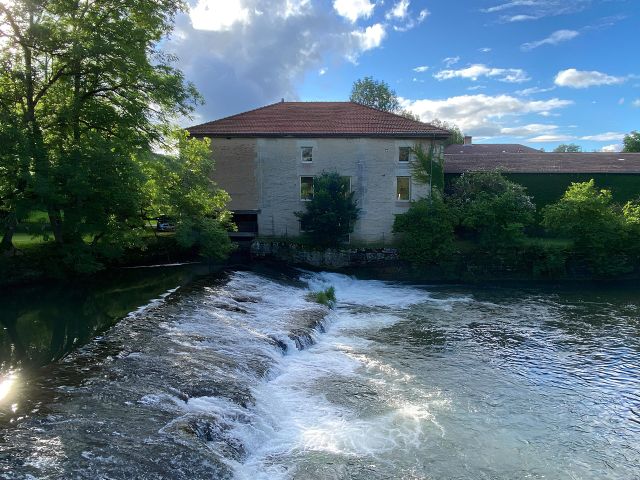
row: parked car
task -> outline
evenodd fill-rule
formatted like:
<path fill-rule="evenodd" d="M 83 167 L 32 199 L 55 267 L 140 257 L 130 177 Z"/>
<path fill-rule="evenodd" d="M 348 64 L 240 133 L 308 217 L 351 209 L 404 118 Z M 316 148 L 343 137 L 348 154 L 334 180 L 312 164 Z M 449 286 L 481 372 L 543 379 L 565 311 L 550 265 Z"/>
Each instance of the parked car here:
<path fill-rule="evenodd" d="M 163 215 L 156 218 L 157 223 L 156 227 L 157 231 L 162 232 L 168 232 L 175 231 L 175 225 L 170 217 Z"/>

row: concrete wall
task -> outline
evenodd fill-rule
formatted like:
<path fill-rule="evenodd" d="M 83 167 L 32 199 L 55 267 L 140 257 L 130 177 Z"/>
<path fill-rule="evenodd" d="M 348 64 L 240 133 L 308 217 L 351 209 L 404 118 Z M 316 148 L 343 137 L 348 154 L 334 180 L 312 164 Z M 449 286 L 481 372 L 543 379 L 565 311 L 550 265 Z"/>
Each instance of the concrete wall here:
<path fill-rule="evenodd" d="M 227 139 L 213 139 L 214 157 L 217 161 L 215 177 L 221 187 L 228 191 L 233 199 L 231 209 L 259 209 L 259 234 L 269 236 L 297 236 L 301 233 L 299 223 L 294 212 L 304 210 L 306 202 L 300 199 L 300 178 L 334 171 L 351 178 L 351 184 L 361 213 L 351 237 L 353 241 L 390 243 L 392 239 L 392 227 L 395 215 L 406 212 L 411 202 L 396 201 L 396 177 L 412 175 L 408 163 L 398 161 L 399 147 L 415 145 L 416 139 L 373 139 L 369 138 L 337 139 L 262 138 L 257 140 Z M 411 181 L 411 200 L 428 195 L 428 188 Z M 313 147 L 313 162 L 303 162 L 301 156 L 301 147 Z"/>
<path fill-rule="evenodd" d="M 220 187 L 229 193 L 231 197 L 230 209 L 235 211 L 240 210 L 257 210 L 259 203 L 257 176 L 257 162 L 256 139 L 230 138 L 211 138 L 212 155 L 215 162 L 214 178 Z"/>

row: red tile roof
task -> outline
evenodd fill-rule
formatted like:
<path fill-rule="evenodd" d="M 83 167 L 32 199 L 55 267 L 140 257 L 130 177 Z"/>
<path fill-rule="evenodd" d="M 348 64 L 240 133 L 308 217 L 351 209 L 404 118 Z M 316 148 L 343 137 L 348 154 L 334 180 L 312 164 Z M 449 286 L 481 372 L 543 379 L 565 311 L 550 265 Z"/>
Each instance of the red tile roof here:
<path fill-rule="evenodd" d="M 549 153 L 539 152 L 534 153 L 466 154 L 445 154 L 445 173 L 463 173 L 469 171 L 485 171 L 498 170 L 508 173 L 609 173 L 640 174 L 640 153 Z"/>
<path fill-rule="evenodd" d="M 429 124 L 409 119 L 402 116 L 379 110 L 351 102 L 280 102 L 257 109 L 188 128 L 188 132 L 193 136 L 256 137 L 384 137 L 412 138 L 430 137 L 445 138 L 449 136 L 449 132 Z"/>

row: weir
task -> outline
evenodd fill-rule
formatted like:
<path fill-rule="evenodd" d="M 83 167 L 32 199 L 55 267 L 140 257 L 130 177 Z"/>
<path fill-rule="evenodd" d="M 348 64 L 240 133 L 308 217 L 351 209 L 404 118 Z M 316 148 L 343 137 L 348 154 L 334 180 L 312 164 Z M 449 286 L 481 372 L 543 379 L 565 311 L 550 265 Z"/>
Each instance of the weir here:
<path fill-rule="evenodd" d="M 352 278 L 341 274 L 300 272 L 293 278 L 270 272 L 232 271 L 217 277 L 202 277 L 179 289 L 171 288 L 128 315 L 103 334 L 39 373 L 20 372 L 14 382 L 28 381 L 11 401 L 16 411 L 4 414 L 0 426 L 0 477 L 145 478 L 298 479 L 475 478 L 480 470 L 499 478 L 522 478 L 536 474 L 551 478 L 633 478 L 640 460 L 640 425 L 637 410 L 636 381 L 640 372 L 640 345 L 634 333 L 638 319 L 637 291 L 602 291 L 583 293 L 417 286 Z M 308 293 L 331 287 L 336 289 L 337 306 L 332 310 L 307 300 Z"/>

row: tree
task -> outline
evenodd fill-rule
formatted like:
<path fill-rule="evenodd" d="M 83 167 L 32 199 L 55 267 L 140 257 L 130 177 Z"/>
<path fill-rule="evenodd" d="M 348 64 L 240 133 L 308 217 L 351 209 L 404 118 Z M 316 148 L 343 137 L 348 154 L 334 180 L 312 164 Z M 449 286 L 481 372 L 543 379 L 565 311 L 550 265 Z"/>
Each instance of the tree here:
<path fill-rule="evenodd" d="M 623 143 L 624 146 L 622 151 L 626 153 L 636 152 L 640 152 L 640 132 L 636 131 L 632 131 L 632 132 L 624 136 Z"/>
<path fill-rule="evenodd" d="M 519 244 L 524 237 L 524 228 L 534 221 L 535 207 L 530 196 L 526 192 L 526 188 L 508 180 L 498 172 L 471 172 L 464 174 L 457 178 L 453 185 L 453 190 L 450 200 L 457 212 L 457 216 L 461 219 L 460 225 L 477 240 L 482 247 L 488 250 L 493 250 L 505 247 L 509 247 Z"/>
<path fill-rule="evenodd" d="M 350 191 L 349 181 L 335 172 L 324 172 L 319 176 L 314 178 L 313 187 L 313 197 L 306 205 L 306 211 L 294 213 L 299 218 L 302 229 L 314 244 L 325 247 L 337 245 L 342 242 L 344 237 L 353 231 L 354 224 L 359 215 L 359 209 L 354 198 L 354 192 Z"/>
<path fill-rule="evenodd" d="M 582 147 L 576 144 L 561 144 L 553 150 L 553 152 L 558 153 L 578 153 L 582 152 Z"/>
<path fill-rule="evenodd" d="M 433 194 L 434 188 L 438 189 L 441 194 L 444 193 L 444 155 L 436 155 L 437 147 L 431 144 L 427 151 L 422 144 L 416 144 L 411 150 L 414 156 L 410 163 L 413 177 L 415 181 L 424 185 L 429 185 Z"/>
<path fill-rule="evenodd" d="M 368 76 L 354 82 L 350 97 L 350 101 L 388 112 L 397 113 L 401 111 L 399 101 L 395 91 L 391 89 L 389 85 L 383 81 L 378 81 Z"/>
<path fill-rule="evenodd" d="M 452 145 L 460 145 L 464 143 L 464 135 L 458 126 L 452 123 L 438 119 L 436 118 L 429 122 L 433 126 L 447 130 L 452 134 L 445 142 L 445 146 Z"/>
<path fill-rule="evenodd" d="M 628 215 L 629 226 L 634 225 L 637 210 L 630 203 L 625 214 L 613 201 L 611 191 L 597 189 L 593 179 L 588 182 L 572 183 L 558 202 L 547 206 L 543 211 L 543 226 L 557 235 L 573 240 L 575 251 L 586 259 L 593 272 L 600 276 L 611 276 L 626 272 L 629 268 L 625 251 L 627 247 L 627 221 L 624 215 Z"/>
<path fill-rule="evenodd" d="M 16 200 L 27 201 L 31 210 L 44 210 L 48 213 L 50 228 L 57 244 L 76 269 L 92 269 L 89 259 L 111 245 L 125 246 L 139 241 L 145 230 L 143 210 L 150 200 L 145 197 L 146 165 L 149 150 L 169 134 L 172 117 L 190 114 L 199 97 L 195 89 L 172 64 L 172 59 L 157 48 L 163 38 L 172 31 L 174 16 L 186 6 L 179 0 L 106 0 L 99 2 L 80 0 L 75 2 L 15 0 L 9 3 L 0 3 L 0 32 L 5 40 L 0 46 L 0 59 L 3 63 L 0 105 L 18 126 L 21 164 L 13 170 L 13 192 L 2 199 L 6 219 L 20 220 L 22 207 Z M 5 243 L 9 243 L 12 221 L 5 221 Z M 0 162 L 14 154 L 2 147 Z M 72 258 L 76 256 L 86 260 L 79 263 Z"/>
<path fill-rule="evenodd" d="M 165 215 L 171 218 L 176 227 L 176 239 L 179 245 L 186 248 L 197 247 L 202 255 L 211 260 L 221 260 L 227 257 L 233 248 L 226 231 L 233 228 L 231 215 L 226 206 L 230 199 L 226 192 L 218 188 L 211 178 L 214 167 L 210 152 L 210 140 L 189 138 L 185 131 L 176 131 L 173 137 L 179 154 L 175 156 L 148 154 L 145 164 L 145 173 L 148 179 L 145 188 L 149 204 L 144 215 L 149 218 Z"/>
<path fill-rule="evenodd" d="M 400 256 L 410 262 L 422 265 L 437 264 L 449 257 L 453 251 L 454 241 L 454 228 L 456 221 L 454 213 L 444 201 L 442 195 L 436 191 L 430 200 L 426 199 L 421 199 L 413 203 L 407 212 L 396 216 L 394 221 L 393 230 L 399 236 L 397 243 Z"/>

